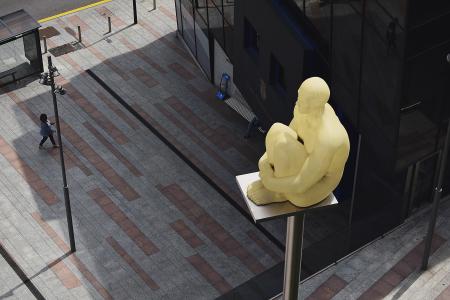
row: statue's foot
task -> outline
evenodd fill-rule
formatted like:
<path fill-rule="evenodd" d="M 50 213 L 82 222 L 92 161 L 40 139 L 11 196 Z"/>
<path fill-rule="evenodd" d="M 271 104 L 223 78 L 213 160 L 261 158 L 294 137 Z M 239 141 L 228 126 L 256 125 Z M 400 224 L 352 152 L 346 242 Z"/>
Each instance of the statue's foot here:
<path fill-rule="evenodd" d="M 284 201 L 280 195 L 265 188 L 261 180 L 258 180 L 249 185 L 247 191 L 247 195 L 249 199 L 257 205 L 263 205 L 272 203 L 277 202 L 281 202 L 286 201 L 284 198 Z"/>

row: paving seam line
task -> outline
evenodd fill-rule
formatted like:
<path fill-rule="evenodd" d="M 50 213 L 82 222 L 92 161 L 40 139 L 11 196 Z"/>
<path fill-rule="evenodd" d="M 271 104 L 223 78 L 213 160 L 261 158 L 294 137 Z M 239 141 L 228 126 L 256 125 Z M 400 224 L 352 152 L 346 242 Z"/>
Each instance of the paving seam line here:
<path fill-rule="evenodd" d="M 166 138 L 122 98 L 110 87 L 91 70 L 87 68 L 86 73 L 92 78 L 107 92 L 113 97 L 129 112 L 148 129 L 182 160 L 213 188 L 231 205 L 252 224 L 259 230 L 274 244 L 281 250 L 284 252 L 285 248 L 281 242 L 260 224 L 254 223 L 251 215 L 235 202 L 232 197 L 221 188 L 198 167 L 185 155 L 180 151 Z"/>

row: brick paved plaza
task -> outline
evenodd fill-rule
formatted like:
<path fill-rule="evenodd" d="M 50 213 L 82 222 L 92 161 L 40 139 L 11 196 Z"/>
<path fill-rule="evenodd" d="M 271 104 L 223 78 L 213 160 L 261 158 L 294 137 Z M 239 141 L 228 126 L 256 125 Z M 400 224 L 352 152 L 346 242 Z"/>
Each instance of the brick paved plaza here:
<path fill-rule="evenodd" d="M 257 170 L 257 161 L 263 150 L 264 137 L 260 135 L 248 140 L 243 138 L 247 123 L 223 103 L 214 99 L 215 88 L 205 78 L 175 34 L 176 24 L 173 0 L 158 1 L 158 10 L 151 11 L 152 1 L 138 2 L 139 24 L 132 27 L 131 1 L 116 0 L 106 4 L 44 23 L 43 27 L 52 26 L 60 33 L 47 39 L 49 49 L 76 41 L 76 27 L 81 25 L 83 46 L 80 50 L 52 58 L 61 74 L 56 80 L 68 93 L 58 98 L 66 166 L 72 204 L 77 252 L 70 255 L 58 151 L 47 142 L 45 150 L 39 150 L 39 115 L 46 112 L 53 121 L 53 108 L 49 88 L 32 79 L 4 87 L 0 93 L 0 246 L 20 267 L 32 284 L 47 299 L 214 299 L 283 261 L 283 252 L 238 209 L 245 209 L 238 192 L 234 176 Z M 421 253 L 420 242 L 425 231 L 426 214 L 418 215 L 394 232 L 304 283 L 300 295 L 312 299 L 372 299 L 384 297 L 395 299 L 450 299 L 449 200 L 442 205 L 429 271 L 422 273 L 417 272 Z M 23 282 L 2 255 L 0 259 L 0 299 L 34 299 L 31 286 Z M 137 119 L 88 73 L 94 74 L 142 117 Z M 283 243 L 284 224 L 271 221 L 264 229 Z M 113 33 L 106 36 L 106 16 L 111 16 Z M 148 126 L 157 130 L 161 136 L 156 136 Z M 229 202 L 231 198 L 237 202 L 236 208 Z M 188 163 L 176 153 L 181 151 Z"/>

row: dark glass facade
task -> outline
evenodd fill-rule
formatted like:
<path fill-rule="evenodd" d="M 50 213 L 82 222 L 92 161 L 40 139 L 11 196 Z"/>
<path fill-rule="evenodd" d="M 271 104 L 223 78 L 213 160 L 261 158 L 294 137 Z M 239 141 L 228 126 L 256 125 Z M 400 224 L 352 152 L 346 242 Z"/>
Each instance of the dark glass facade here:
<path fill-rule="evenodd" d="M 332 97 L 330 101 L 348 132 L 351 140 L 351 153 L 342 182 L 335 193 L 341 204 L 340 208 L 332 212 L 307 217 L 306 232 L 315 236 L 314 224 L 324 224 L 330 229 L 305 250 L 304 269 L 314 272 L 397 226 L 415 211 L 431 200 L 438 169 L 439 155 L 443 145 L 450 112 L 450 65 L 445 58 L 450 49 L 450 1 L 386 0 L 335 1 L 331 0 L 249 0 L 237 2 L 235 7 L 234 82 L 267 128 L 275 121 L 290 122 L 299 84 L 308 77 L 317 75 L 326 79 L 330 84 Z M 245 21 L 254 28 L 258 36 L 258 55 L 255 60 L 245 46 Z M 276 70 L 283 70 L 284 93 L 280 91 Z M 445 186 L 449 187 L 450 178 L 449 163 L 446 170 Z M 449 192 L 444 186 L 444 194 L 448 196 Z"/>
<path fill-rule="evenodd" d="M 179 33 L 209 79 L 213 80 L 214 76 L 214 39 L 218 42 L 230 60 L 232 60 L 233 40 L 234 8 L 234 1 L 228 0 L 175 0 L 175 4 L 177 19 L 177 25 Z"/>

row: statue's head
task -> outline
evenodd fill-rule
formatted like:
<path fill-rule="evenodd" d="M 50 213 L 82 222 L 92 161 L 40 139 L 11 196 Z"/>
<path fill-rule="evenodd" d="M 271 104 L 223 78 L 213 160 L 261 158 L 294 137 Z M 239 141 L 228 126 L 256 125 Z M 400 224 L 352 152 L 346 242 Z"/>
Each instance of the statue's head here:
<path fill-rule="evenodd" d="M 318 77 L 312 77 L 305 80 L 301 85 L 298 90 L 298 100 L 296 104 L 297 108 L 300 113 L 311 113 L 322 112 L 326 103 L 329 99 L 330 95 L 330 90 L 326 82 L 322 78 Z"/>

